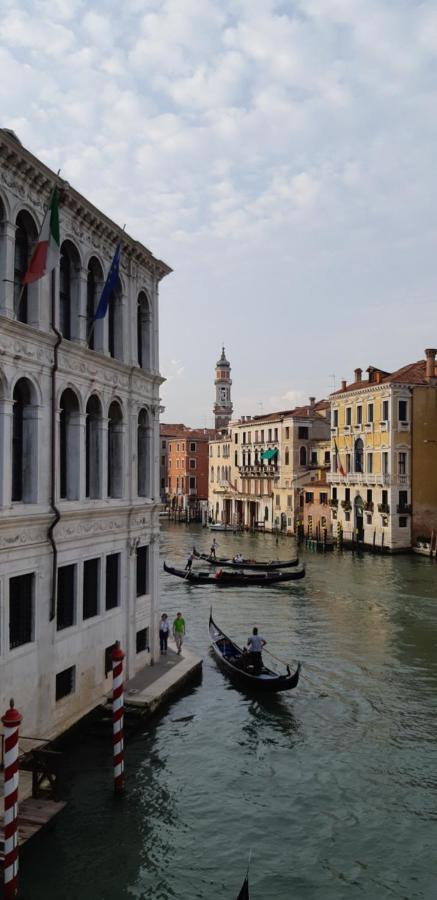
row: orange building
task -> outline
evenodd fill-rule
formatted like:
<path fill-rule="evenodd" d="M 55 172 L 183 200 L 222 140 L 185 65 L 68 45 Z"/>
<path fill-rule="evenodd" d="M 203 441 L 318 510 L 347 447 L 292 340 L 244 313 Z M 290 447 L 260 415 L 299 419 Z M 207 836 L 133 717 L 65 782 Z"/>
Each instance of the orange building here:
<path fill-rule="evenodd" d="M 209 441 L 215 434 L 214 429 L 187 429 L 177 436 L 168 440 L 167 444 L 168 460 L 167 466 L 168 476 L 168 500 L 173 508 L 190 509 L 198 512 L 202 501 L 208 502 Z"/>

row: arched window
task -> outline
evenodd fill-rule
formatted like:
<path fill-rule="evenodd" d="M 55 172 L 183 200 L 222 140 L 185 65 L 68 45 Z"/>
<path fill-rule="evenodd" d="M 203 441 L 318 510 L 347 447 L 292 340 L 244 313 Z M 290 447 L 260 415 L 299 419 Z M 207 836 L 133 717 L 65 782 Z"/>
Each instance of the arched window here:
<path fill-rule="evenodd" d="M 215 467 L 211 466 L 211 478 L 210 476 L 211 483 L 214 483 L 214 468 Z"/>
<path fill-rule="evenodd" d="M 38 312 L 36 308 L 30 309 L 31 302 L 36 307 L 37 289 L 37 283 L 23 286 L 22 282 L 27 270 L 32 251 L 38 234 L 36 225 L 31 215 L 26 211 L 21 211 L 16 218 L 14 261 L 14 304 L 15 314 L 18 320 L 24 323 L 29 323 L 38 319 Z"/>
<path fill-rule="evenodd" d="M 142 409 L 138 417 L 137 440 L 138 470 L 138 496 L 146 497 L 150 497 L 150 479 L 149 475 L 150 463 L 149 443 L 150 437 L 149 418 L 146 410 Z"/>
<path fill-rule="evenodd" d="M 80 447 L 80 428 L 79 403 L 76 394 L 68 387 L 62 394 L 60 402 L 60 424 L 59 441 L 60 463 L 60 499 L 74 500 L 79 499 L 79 469 Z"/>
<path fill-rule="evenodd" d="M 269 517 L 269 511 L 267 506 L 265 506 L 264 513 L 264 520 L 267 521 Z"/>
<path fill-rule="evenodd" d="M 146 370 L 151 370 L 151 353 L 152 321 L 150 305 L 147 297 L 145 293 L 141 292 L 138 297 L 137 308 L 137 331 L 138 353 L 138 365 Z"/>
<path fill-rule="evenodd" d="M 122 303 L 122 290 L 120 280 L 118 280 L 117 285 L 115 289 L 110 296 L 108 304 L 108 347 L 110 356 L 119 360 L 123 360 L 123 326 Z"/>
<path fill-rule="evenodd" d="M 87 339 L 89 349 L 103 350 L 103 320 L 99 319 L 94 322 L 94 317 L 101 292 L 103 288 L 103 272 L 100 264 L 96 257 L 92 257 L 88 263 L 87 278 Z"/>
<path fill-rule="evenodd" d="M 362 439 L 358 438 L 355 442 L 355 472 L 359 473 L 363 472 L 363 457 L 364 445 Z"/>
<path fill-rule="evenodd" d="M 300 448 L 299 457 L 299 461 L 301 466 L 306 466 L 307 462 L 307 451 L 305 446 L 301 446 Z"/>
<path fill-rule="evenodd" d="M 287 446 L 285 449 L 285 458 L 284 463 L 287 467 L 289 464 L 289 449 Z"/>
<path fill-rule="evenodd" d="M 64 338 L 68 340 L 79 337 L 79 282 L 80 258 L 77 250 L 73 243 L 67 240 L 61 244 L 60 267 L 59 323 L 59 329 Z"/>
<path fill-rule="evenodd" d="M 37 501 L 37 412 L 34 387 L 26 378 L 21 378 L 16 383 L 13 394 L 12 450 L 12 501 L 19 501 L 28 503 Z"/>
<path fill-rule="evenodd" d="M 123 418 L 120 406 L 117 401 L 113 401 L 109 407 L 108 418 L 109 419 L 108 428 L 108 497 L 118 498 L 123 496 Z"/>
<path fill-rule="evenodd" d="M 94 395 L 89 398 L 86 408 L 86 484 L 85 489 L 86 497 L 93 499 L 101 497 L 102 493 L 101 461 L 102 455 L 102 410 L 100 402 L 97 397 Z"/>

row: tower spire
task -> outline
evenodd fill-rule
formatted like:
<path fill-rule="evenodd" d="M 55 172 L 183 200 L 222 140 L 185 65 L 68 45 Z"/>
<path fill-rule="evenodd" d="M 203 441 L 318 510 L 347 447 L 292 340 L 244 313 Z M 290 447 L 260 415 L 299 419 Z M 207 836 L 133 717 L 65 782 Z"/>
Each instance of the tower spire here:
<path fill-rule="evenodd" d="M 232 381 L 230 375 L 231 369 L 230 364 L 226 357 L 225 348 L 223 344 L 220 359 L 216 362 L 215 379 L 216 397 L 214 406 L 215 428 L 218 430 L 226 430 L 233 414 L 233 406 L 231 398 L 231 391 Z"/>

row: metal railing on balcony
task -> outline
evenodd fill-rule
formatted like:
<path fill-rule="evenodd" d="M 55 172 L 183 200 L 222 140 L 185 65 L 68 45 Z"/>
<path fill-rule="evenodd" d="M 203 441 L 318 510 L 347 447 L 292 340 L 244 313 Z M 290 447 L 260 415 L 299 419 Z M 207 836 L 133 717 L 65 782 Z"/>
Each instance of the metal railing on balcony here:
<path fill-rule="evenodd" d="M 390 507 L 388 504 L 384 503 L 379 503 L 378 506 L 378 510 L 380 513 L 388 515 L 390 512 Z"/>
<path fill-rule="evenodd" d="M 247 465 L 239 466 L 239 471 L 241 476 L 262 477 L 279 477 L 280 473 L 278 468 L 274 466 L 257 464 L 255 465 Z"/>
<path fill-rule="evenodd" d="M 398 504 L 397 507 L 397 513 L 403 515 L 411 515 L 412 509 L 411 504 Z"/>

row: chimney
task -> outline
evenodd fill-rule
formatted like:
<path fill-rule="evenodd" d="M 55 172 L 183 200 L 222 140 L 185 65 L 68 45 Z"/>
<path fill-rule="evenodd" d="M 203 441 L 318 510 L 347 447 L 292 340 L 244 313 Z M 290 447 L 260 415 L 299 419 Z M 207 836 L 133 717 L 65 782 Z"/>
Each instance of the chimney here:
<path fill-rule="evenodd" d="M 344 391 L 346 390 L 347 382 L 346 380 L 342 380 L 341 383 L 341 390 Z"/>
<path fill-rule="evenodd" d="M 315 404 L 315 397 L 309 397 L 309 403 L 312 408 Z"/>
<path fill-rule="evenodd" d="M 360 368 L 356 368 L 354 371 L 354 378 L 355 382 L 360 382 L 362 379 L 362 369 Z"/>
<path fill-rule="evenodd" d="M 435 358 L 437 353 L 437 349 L 425 349 L 426 363 L 426 373 L 425 378 L 428 383 L 432 384 L 436 384 L 435 373 Z"/>
<path fill-rule="evenodd" d="M 377 384 L 381 383 L 381 377 L 382 379 L 381 372 L 379 371 L 375 371 L 374 375 L 374 379 Z"/>

